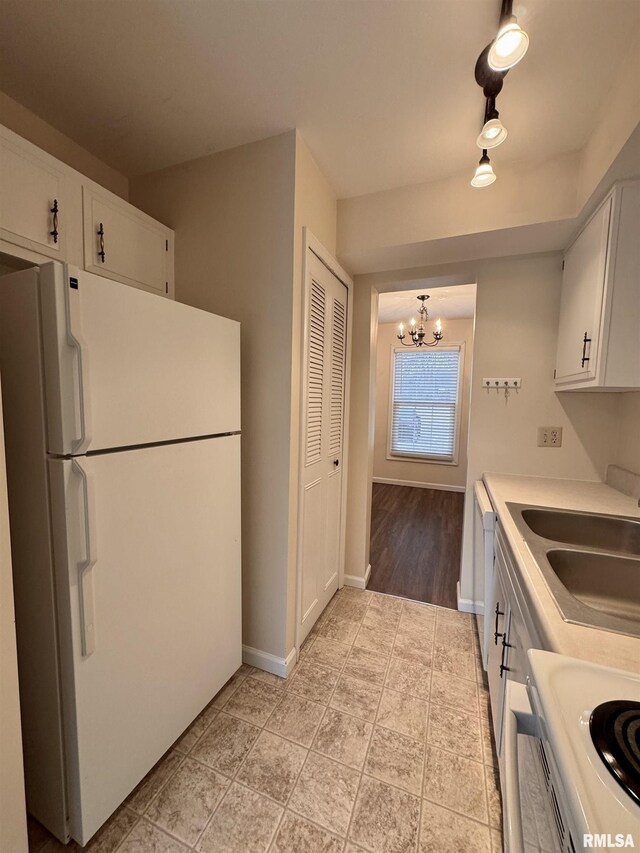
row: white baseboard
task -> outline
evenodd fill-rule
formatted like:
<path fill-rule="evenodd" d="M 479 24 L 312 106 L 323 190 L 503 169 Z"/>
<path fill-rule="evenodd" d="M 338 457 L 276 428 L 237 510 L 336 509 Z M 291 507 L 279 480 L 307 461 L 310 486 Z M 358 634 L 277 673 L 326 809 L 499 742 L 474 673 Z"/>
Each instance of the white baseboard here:
<path fill-rule="evenodd" d="M 242 658 L 243 662 L 262 670 L 279 676 L 285 678 L 288 676 L 296 663 L 297 653 L 295 648 L 290 651 L 286 658 L 282 658 L 246 645 L 242 645 Z"/>
<path fill-rule="evenodd" d="M 391 479 L 387 478 L 373 477 L 372 479 L 373 483 L 385 484 L 412 487 L 457 492 L 465 492 L 466 490 L 465 486 L 448 485 L 432 483 L 427 483 L 416 481 Z"/>
<path fill-rule="evenodd" d="M 484 605 L 480 602 L 476 602 L 470 599 L 463 599 L 460 595 L 460 583 L 458 580 L 457 585 L 457 595 L 458 611 L 475 614 L 480 613 L 484 613 Z"/>
<path fill-rule="evenodd" d="M 345 574 L 343 579 L 345 585 L 362 589 L 366 589 L 371 575 L 371 564 L 368 564 L 364 577 Z"/>

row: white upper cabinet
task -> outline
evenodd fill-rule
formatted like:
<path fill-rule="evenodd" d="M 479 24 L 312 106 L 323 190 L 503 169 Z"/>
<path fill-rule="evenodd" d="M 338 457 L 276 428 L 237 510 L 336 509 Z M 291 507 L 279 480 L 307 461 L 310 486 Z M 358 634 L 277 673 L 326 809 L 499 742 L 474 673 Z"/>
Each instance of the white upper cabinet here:
<path fill-rule="evenodd" d="M 170 298 L 174 297 L 174 232 L 115 195 L 4 127 L 0 126 L 0 251 L 37 264 L 51 258 L 66 262 L 111 279 Z"/>
<path fill-rule="evenodd" d="M 173 296 L 173 231 L 107 191 L 95 185 L 84 184 L 83 190 L 84 246 L 84 266 L 86 270 L 149 291 L 164 295 Z"/>
<path fill-rule="evenodd" d="M 55 259 L 64 259 L 70 220 L 69 190 L 65 167 L 34 146 L 0 128 L 0 239 L 7 242 Z"/>
<path fill-rule="evenodd" d="M 640 387 L 640 181 L 617 184 L 595 212 L 567 251 L 564 260 L 555 380 L 556 390 L 632 390 Z"/>

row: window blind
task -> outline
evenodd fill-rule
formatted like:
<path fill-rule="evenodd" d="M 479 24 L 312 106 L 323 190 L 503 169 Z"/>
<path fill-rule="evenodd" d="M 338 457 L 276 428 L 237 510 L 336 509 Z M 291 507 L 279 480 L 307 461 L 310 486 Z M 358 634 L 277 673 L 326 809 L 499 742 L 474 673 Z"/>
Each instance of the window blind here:
<path fill-rule="evenodd" d="M 390 448 L 392 454 L 433 458 L 443 461 L 453 461 L 456 454 L 457 423 L 459 395 L 460 349 L 421 350 L 394 351 L 391 411 Z"/>

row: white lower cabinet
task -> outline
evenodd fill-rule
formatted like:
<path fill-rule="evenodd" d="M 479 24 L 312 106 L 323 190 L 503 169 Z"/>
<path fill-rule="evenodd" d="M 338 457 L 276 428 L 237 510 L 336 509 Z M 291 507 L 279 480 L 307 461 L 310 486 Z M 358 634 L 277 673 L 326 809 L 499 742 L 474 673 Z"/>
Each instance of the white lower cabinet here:
<path fill-rule="evenodd" d="M 508 681 L 516 681 L 522 684 L 526 683 L 526 653 L 528 649 L 539 645 L 532 637 L 523 617 L 515 592 L 508 567 L 509 557 L 502 537 L 499 532 L 495 540 L 495 567 L 491 617 L 493 621 L 489 647 L 487 671 L 496 750 L 500 756 L 502 744 L 506 685 Z"/>
<path fill-rule="evenodd" d="M 504 675 L 505 637 L 508 636 L 510 617 L 510 608 L 500 573 L 496 564 L 496 569 L 494 576 L 494 588 L 491 615 L 493 622 L 493 629 L 489 645 L 487 670 L 495 741 L 498 750 L 501 741 L 505 682 Z M 496 563 L 501 559 L 497 552 Z"/>

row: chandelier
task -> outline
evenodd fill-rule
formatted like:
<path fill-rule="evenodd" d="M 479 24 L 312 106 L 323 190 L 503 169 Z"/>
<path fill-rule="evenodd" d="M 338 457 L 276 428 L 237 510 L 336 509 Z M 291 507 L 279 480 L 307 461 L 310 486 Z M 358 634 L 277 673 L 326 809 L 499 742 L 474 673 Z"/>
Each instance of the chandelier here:
<path fill-rule="evenodd" d="M 426 334 L 425 325 L 429 318 L 426 302 L 430 297 L 427 295 L 420 295 L 416 297 L 421 303 L 419 310 L 419 319 L 417 325 L 415 318 L 412 318 L 409 325 L 409 334 L 413 343 L 405 343 L 406 334 L 404 324 L 400 323 L 397 337 L 401 342 L 403 346 L 410 346 L 415 345 L 416 347 L 427 346 L 436 346 L 443 338 L 442 326 L 439 318 L 436 322 L 436 329 L 432 332 L 434 341 L 425 341 Z"/>

